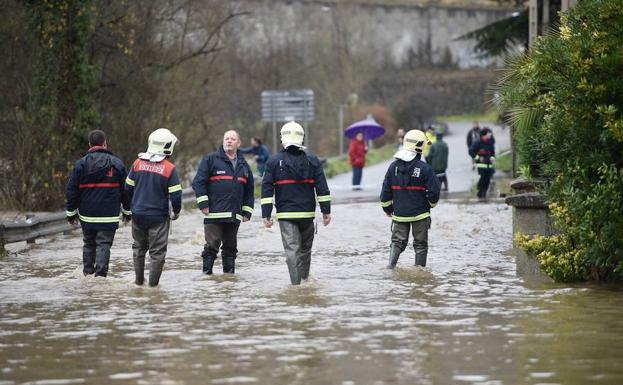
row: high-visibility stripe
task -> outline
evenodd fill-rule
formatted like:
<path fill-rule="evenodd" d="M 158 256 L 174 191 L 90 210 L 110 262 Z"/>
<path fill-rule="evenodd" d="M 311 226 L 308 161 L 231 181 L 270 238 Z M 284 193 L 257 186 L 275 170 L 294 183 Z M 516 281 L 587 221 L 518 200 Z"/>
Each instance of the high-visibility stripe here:
<path fill-rule="evenodd" d="M 132 212 L 130 210 L 126 210 L 122 208 L 122 213 L 125 215 L 132 215 Z"/>
<path fill-rule="evenodd" d="M 431 208 L 433 208 L 438 204 L 436 203 L 431 203 L 429 200 L 429 206 L 430 204 Z"/>
<path fill-rule="evenodd" d="M 200 196 L 196 198 L 196 202 L 199 203 L 206 201 L 210 200 L 209 199 L 208 196 L 204 195 Z"/>
<path fill-rule="evenodd" d="M 279 219 L 297 219 L 310 218 L 314 218 L 315 216 L 315 212 L 311 211 L 313 212 L 285 212 L 277 213 L 276 216 Z"/>
<path fill-rule="evenodd" d="M 243 219 L 243 216 L 238 214 L 236 214 L 236 219 L 240 221 L 244 220 Z"/>
<path fill-rule="evenodd" d="M 300 180 L 288 179 L 284 179 L 282 180 L 278 180 L 273 183 L 276 185 L 295 184 L 313 184 L 315 183 L 315 179 L 306 179 Z"/>
<path fill-rule="evenodd" d="M 91 217 L 80 215 L 79 214 L 79 219 L 84 222 L 93 223 L 114 223 L 119 221 L 119 216 L 109 217 Z"/>
<path fill-rule="evenodd" d="M 381 207 L 387 207 L 393 204 L 393 200 L 389 200 L 391 201 L 380 202 Z"/>
<path fill-rule="evenodd" d="M 424 186 L 406 186 L 392 185 L 391 188 L 393 190 L 411 190 L 426 191 L 426 187 Z"/>
<path fill-rule="evenodd" d="M 237 180 L 242 183 L 245 184 L 247 183 L 247 178 L 243 177 L 237 177 Z"/>
<path fill-rule="evenodd" d="M 181 191 L 182 189 L 181 183 L 176 185 L 168 187 L 168 193 L 173 193 L 177 191 Z"/>
<path fill-rule="evenodd" d="M 421 220 L 430 217 L 430 213 L 426 212 L 416 216 L 407 217 L 392 215 L 392 219 L 397 222 L 412 222 Z"/>
<path fill-rule="evenodd" d="M 230 218 L 232 217 L 232 212 L 211 212 L 206 215 L 207 218 L 215 219 Z"/>
<path fill-rule="evenodd" d="M 89 183 L 81 184 L 80 183 L 79 188 L 83 189 L 96 188 L 118 188 L 120 187 L 120 183 L 107 183 L 101 182 L 103 183 Z"/>
<path fill-rule="evenodd" d="M 233 176 L 223 175 L 218 175 L 216 176 L 211 176 L 210 175 L 209 180 L 233 180 Z"/>
<path fill-rule="evenodd" d="M 135 186 L 135 181 L 131 179 L 128 177 L 127 177 L 125 182 L 127 182 L 125 183 L 131 186 Z"/>
<path fill-rule="evenodd" d="M 242 206 L 242 210 L 245 211 L 246 211 L 252 214 L 253 212 L 253 208 L 252 208 L 249 206 Z"/>
<path fill-rule="evenodd" d="M 477 163 L 476 166 L 478 168 L 493 168 L 494 166 L 493 164 Z"/>
<path fill-rule="evenodd" d="M 77 210 L 70 211 L 66 211 L 66 216 L 73 216 L 77 214 L 78 214 L 78 210 L 76 209 Z"/>
<path fill-rule="evenodd" d="M 322 196 L 317 196 L 318 203 L 319 202 L 330 202 L 331 200 L 331 196 L 329 195 L 320 195 Z"/>
<path fill-rule="evenodd" d="M 271 197 L 267 198 L 262 198 L 260 202 L 261 202 L 262 205 L 267 204 L 272 204 L 273 202 L 273 198 Z"/>

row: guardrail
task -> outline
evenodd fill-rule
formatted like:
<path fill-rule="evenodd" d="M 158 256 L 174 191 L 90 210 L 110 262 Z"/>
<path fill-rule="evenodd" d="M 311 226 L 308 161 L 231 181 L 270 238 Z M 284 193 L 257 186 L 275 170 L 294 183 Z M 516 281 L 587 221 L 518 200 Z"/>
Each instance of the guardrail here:
<path fill-rule="evenodd" d="M 37 238 L 60 233 L 68 232 L 77 228 L 68 223 L 65 212 L 36 215 L 22 220 L 0 221 L 0 250 L 4 244 L 26 241 L 32 244 Z M 195 196 L 192 188 L 187 188 L 182 190 L 182 203 L 186 204 L 195 202 Z"/>

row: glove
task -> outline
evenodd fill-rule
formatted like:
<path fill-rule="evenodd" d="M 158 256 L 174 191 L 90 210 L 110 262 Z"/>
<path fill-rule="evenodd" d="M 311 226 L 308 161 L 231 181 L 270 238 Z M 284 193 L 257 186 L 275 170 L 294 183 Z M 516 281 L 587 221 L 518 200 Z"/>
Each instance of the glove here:
<path fill-rule="evenodd" d="M 179 217 L 179 212 L 177 213 L 174 212 L 171 218 L 171 220 L 177 220 Z"/>
<path fill-rule="evenodd" d="M 74 225 L 75 225 L 77 220 L 78 220 L 78 215 L 76 214 L 77 215 L 67 216 L 67 221 L 68 219 L 69 224 Z"/>

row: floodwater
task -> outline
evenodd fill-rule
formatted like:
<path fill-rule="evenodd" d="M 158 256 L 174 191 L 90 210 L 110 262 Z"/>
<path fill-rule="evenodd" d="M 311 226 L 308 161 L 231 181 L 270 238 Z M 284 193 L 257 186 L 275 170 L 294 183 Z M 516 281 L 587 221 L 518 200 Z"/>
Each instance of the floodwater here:
<path fill-rule="evenodd" d="M 330 227 L 318 227 L 312 260 L 312 280 L 301 287 L 290 287 L 278 229 L 263 230 L 257 218 L 241 227 L 236 275 L 204 277 L 199 273 L 202 238 L 201 214 L 188 210 L 174 225 L 160 288 L 134 287 L 129 228 L 120 229 L 113 246 L 110 277 L 102 280 L 81 277 L 81 240 L 79 232 L 30 245 L 10 245 L 14 253 L 0 262 L 0 384 L 64 385 L 68 384 L 378 384 L 623 384 L 623 299 L 621 287 L 598 285 L 571 286 L 525 281 L 517 276 L 511 250 L 511 210 L 496 203 L 468 205 L 445 201 L 433 210 L 428 268 L 416 268 L 411 247 L 401 256 L 397 271 L 385 270 L 390 223 L 376 203 L 336 205 Z"/>

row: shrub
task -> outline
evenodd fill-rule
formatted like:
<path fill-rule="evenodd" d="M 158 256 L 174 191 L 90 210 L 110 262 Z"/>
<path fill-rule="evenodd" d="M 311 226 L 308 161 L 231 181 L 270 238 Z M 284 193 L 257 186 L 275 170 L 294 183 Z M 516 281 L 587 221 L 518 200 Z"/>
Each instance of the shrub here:
<path fill-rule="evenodd" d="M 623 276 L 623 78 L 623 0 L 588 0 L 581 2 L 561 17 L 561 24 L 558 32 L 537 40 L 528 54 L 514 60 L 500 82 L 499 99 L 503 108 L 511 111 L 511 122 L 516 130 L 519 163 L 532 175 L 552 179 L 545 192 L 556 223 L 562 233 L 558 236 L 519 242 L 536 255 L 545 271 L 554 279 L 562 281 L 582 280 L 592 278 L 600 280 L 620 280 Z"/>

